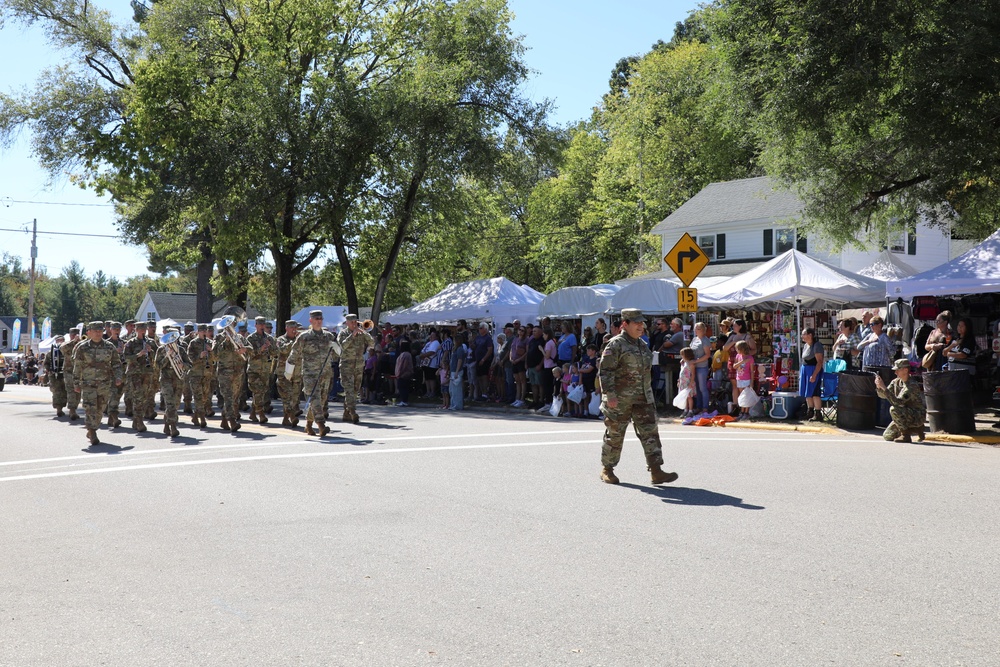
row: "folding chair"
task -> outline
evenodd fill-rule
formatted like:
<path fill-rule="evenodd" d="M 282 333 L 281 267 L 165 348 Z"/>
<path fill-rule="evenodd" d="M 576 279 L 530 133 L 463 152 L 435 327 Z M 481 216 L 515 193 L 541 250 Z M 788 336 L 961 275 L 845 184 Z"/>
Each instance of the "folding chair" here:
<path fill-rule="evenodd" d="M 838 387 L 839 385 L 839 374 L 846 369 L 846 361 L 839 359 L 827 359 L 824 364 L 824 370 L 823 381 L 821 389 L 821 410 L 823 418 L 829 421 L 835 421 L 837 413 Z"/>

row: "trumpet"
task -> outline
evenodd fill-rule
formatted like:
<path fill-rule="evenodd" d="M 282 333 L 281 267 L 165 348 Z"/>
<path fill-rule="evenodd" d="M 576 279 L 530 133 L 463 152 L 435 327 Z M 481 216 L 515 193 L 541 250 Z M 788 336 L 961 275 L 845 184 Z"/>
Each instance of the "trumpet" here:
<path fill-rule="evenodd" d="M 219 331 L 226 339 L 230 341 L 240 354 L 244 354 L 241 348 L 245 347 L 238 337 L 235 331 L 235 325 L 237 318 L 231 314 L 222 318 L 217 325 Z"/>
<path fill-rule="evenodd" d="M 168 362 L 178 378 L 182 379 L 186 376 L 187 371 L 184 367 L 178 348 L 179 332 L 171 331 L 162 335 L 159 339 L 160 344 L 163 345 Z"/>
<path fill-rule="evenodd" d="M 371 333 L 375 328 L 375 323 L 370 319 L 366 319 L 360 325 L 363 330 L 367 333 Z"/>

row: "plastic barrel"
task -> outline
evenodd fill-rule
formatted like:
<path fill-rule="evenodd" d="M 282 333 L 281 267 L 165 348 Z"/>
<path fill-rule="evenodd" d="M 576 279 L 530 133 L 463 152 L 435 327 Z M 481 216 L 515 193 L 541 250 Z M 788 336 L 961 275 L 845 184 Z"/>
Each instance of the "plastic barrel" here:
<path fill-rule="evenodd" d="M 837 410 L 837 427 L 852 430 L 869 430 L 875 427 L 877 396 L 874 381 L 875 374 L 871 372 L 854 370 L 845 370 L 839 374 Z"/>
<path fill-rule="evenodd" d="M 922 375 L 929 427 L 932 432 L 963 433 L 975 431 L 975 416 L 972 396 L 970 372 L 963 370 L 926 372 Z"/>
<path fill-rule="evenodd" d="M 890 412 L 890 404 L 888 400 L 880 398 L 876 395 L 876 407 L 875 426 L 883 428 L 888 426 L 892 420 Z M 880 376 L 884 383 L 887 387 L 896 377 L 895 372 L 892 367 L 880 366 L 865 366 L 863 370 Z"/>

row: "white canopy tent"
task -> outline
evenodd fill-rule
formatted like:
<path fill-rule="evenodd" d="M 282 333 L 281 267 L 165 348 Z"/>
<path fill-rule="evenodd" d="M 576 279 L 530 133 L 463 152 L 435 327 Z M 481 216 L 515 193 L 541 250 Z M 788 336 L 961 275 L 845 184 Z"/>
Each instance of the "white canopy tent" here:
<path fill-rule="evenodd" d="M 858 274 L 864 276 L 883 281 L 896 280 L 914 275 L 918 272 L 911 266 L 900 259 L 897 254 L 886 249 L 876 257 L 872 264 L 858 271 Z"/>
<path fill-rule="evenodd" d="M 637 281 L 623 287 L 611 298 L 611 311 L 619 311 L 625 308 L 638 308 L 646 315 L 655 315 L 672 314 L 678 312 L 677 296 L 677 288 L 682 287 L 680 283 L 660 278 Z"/>
<path fill-rule="evenodd" d="M 535 290 L 527 289 L 503 277 L 451 284 L 434 296 L 411 307 L 387 313 L 383 319 L 397 323 L 438 324 L 453 323 L 460 319 L 473 320 L 492 320 L 497 327 L 518 318 L 523 322 L 535 321 L 538 315 L 538 306 L 545 296 Z"/>
<path fill-rule="evenodd" d="M 886 282 L 885 297 L 891 299 L 901 298 L 907 300 L 917 296 L 940 296 L 961 295 L 1000 292 L 1000 229 L 981 243 L 953 260 L 925 272 L 906 278 Z"/>
<path fill-rule="evenodd" d="M 596 284 L 591 286 L 571 286 L 554 291 L 543 299 L 540 304 L 538 314 L 539 318 L 547 317 L 559 319 L 581 319 L 581 328 L 593 327 L 598 318 L 611 310 L 611 301 L 614 295 L 622 289 L 619 285 L 609 284 Z"/>

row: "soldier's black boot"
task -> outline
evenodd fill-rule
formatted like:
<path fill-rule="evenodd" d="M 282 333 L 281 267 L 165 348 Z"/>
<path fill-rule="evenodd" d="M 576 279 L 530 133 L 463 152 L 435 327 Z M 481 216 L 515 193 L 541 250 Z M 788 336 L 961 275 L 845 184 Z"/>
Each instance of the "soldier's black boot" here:
<path fill-rule="evenodd" d="M 230 421 L 230 429 L 231 433 L 236 433 L 241 427 L 240 423 L 238 418 L 231 418 Z"/>
<path fill-rule="evenodd" d="M 135 418 L 132 423 L 132 428 L 140 433 L 144 432 L 148 429 L 140 418 Z"/>
<path fill-rule="evenodd" d="M 200 426 L 200 418 L 196 415 L 191 418 L 191 420 L 192 424 L 196 426 Z"/>
<path fill-rule="evenodd" d="M 614 473 L 612 467 L 605 466 L 602 470 L 601 476 L 601 480 L 609 484 L 619 484 L 620 481 Z"/>
<path fill-rule="evenodd" d="M 677 480 L 679 476 L 676 472 L 666 472 L 661 469 L 661 464 L 654 462 L 651 457 L 647 457 L 647 468 L 651 474 L 651 480 L 653 484 L 671 483 Z"/>
<path fill-rule="evenodd" d="M 62 416 L 63 418 L 64 414 L 63 408 L 59 407 L 61 408 L 57 408 L 56 413 L 57 417 L 61 418 Z"/>
<path fill-rule="evenodd" d="M 179 435 L 179 431 L 176 424 L 172 424 L 170 427 L 170 436 L 173 437 L 178 437 Z"/>
<path fill-rule="evenodd" d="M 357 411 L 352 411 L 351 417 L 352 419 L 352 423 L 354 424 L 358 424 L 360 420 L 359 415 L 355 412 Z"/>
<path fill-rule="evenodd" d="M 203 415 L 200 419 L 200 427 L 202 428 L 206 428 L 207 426 L 206 418 Z"/>
<path fill-rule="evenodd" d="M 280 424 L 284 427 L 290 427 L 291 423 L 289 417 L 287 413 L 285 413 L 283 417 L 282 424 Z"/>

